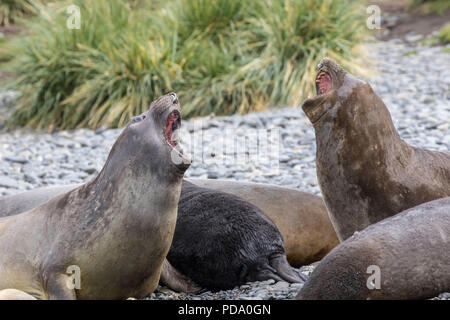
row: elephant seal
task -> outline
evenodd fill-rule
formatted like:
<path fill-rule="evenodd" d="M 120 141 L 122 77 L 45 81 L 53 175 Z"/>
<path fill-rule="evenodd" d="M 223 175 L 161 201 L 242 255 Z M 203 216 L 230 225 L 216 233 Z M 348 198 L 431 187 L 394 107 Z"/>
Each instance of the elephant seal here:
<path fill-rule="evenodd" d="M 226 290 L 248 282 L 272 279 L 277 281 L 296 282 L 304 282 L 304 278 L 288 264 L 283 243 L 283 239 L 276 226 L 260 209 L 248 202 L 232 194 L 200 187 L 187 181 L 183 181 L 181 194 L 178 209 L 178 215 L 173 242 L 167 257 L 168 261 L 178 270 L 199 285 L 212 290 Z"/>
<path fill-rule="evenodd" d="M 17 215 L 0 218 L 0 289 L 10 289 L 19 290 L 39 299 L 125 299 L 129 297 L 142 297 L 153 291 L 157 286 L 164 260 L 170 247 L 176 222 L 178 203 L 183 175 L 191 160 L 183 154 L 174 133 L 181 123 L 181 113 L 177 95 L 172 93 L 161 97 L 151 103 L 149 110 L 125 128 L 115 143 L 102 170 L 94 180 L 66 193 L 60 195 L 29 211 Z M 79 280 L 77 286 L 71 285 L 74 273 Z"/>
<path fill-rule="evenodd" d="M 435 297 L 441 293 L 450 291 L 450 253 L 448 249 L 448 245 L 450 238 L 450 196 L 423 204 L 407 210 L 370 226 L 362 231 L 355 234 L 335 248 L 321 261 L 295 299 L 421 299 Z"/>
<path fill-rule="evenodd" d="M 206 179 L 184 179 L 198 186 L 232 194 L 245 200 L 257 207 L 273 221 L 282 235 L 288 263 L 296 267 L 312 263 L 321 259 L 339 243 L 336 233 L 330 221 L 326 207 L 321 197 L 295 189 L 266 184 L 226 180 Z M 75 189 L 78 185 L 53 186 L 52 187 L 40 188 L 15 195 L 0 198 L 0 217 L 15 214 L 29 210 L 49 200 L 57 195 Z"/>
<path fill-rule="evenodd" d="M 314 126 L 317 147 L 316 162 L 318 181 L 333 224 L 340 240 L 345 240 L 355 232 L 361 230 L 370 225 L 419 204 L 450 196 L 450 153 L 425 150 L 410 146 L 401 139 L 393 124 L 389 111 L 368 83 L 351 76 L 332 60 L 326 58 L 320 63 L 316 79 L 317 96 L 304 102 L 302 108 Z"/>

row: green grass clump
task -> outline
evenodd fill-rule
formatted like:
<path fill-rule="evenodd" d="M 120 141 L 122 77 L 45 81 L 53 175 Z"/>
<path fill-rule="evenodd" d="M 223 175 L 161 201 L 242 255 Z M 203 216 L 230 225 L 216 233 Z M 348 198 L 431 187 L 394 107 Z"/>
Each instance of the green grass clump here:
<path fill-rule="evenodd" d="M 29 0 L 2 0 L 0 3 L 0 26 L 8 25 L 12 23 L 19 18 L 22 18 L 28 16 L 37 14 L 39 10 L 39 6 L 43 4 L 39 1 Z"/>
<path fill-rule="evenodd" d="M 407 51 L 402 54 L 403 56 L 407 56 L 416 55 L 418 54 L 418 51 L 416 50 L 410 50 L 412 51 Z"/>
<path fill-rule="evenodd" d="M 18 109 L 10 120 L 9 127 L 18 125 L 52 129 L 67 129 L 79 127 L 95 128 L 103 124 L 112 127 L 123 126 L 134 115 L 143 112 L 154 98 L 173 90 L 179 94 L 185 116 L 201 116 L 213 113 L 221 115 L 259 110 L 274 106 L 297 105 L 306 97 L 314 92 L 313 78 L 317 64 L 325 55 L 335 59 L 354 72 L 359 45 L 366 36 L 365 12 L 358 2 L 335 0 L 274 0 L 270 1 L 204 0 L 131 1 L 121 0 L 106 0 L 86 1 L 76 0 L 72 2 L 81 8 L 81 30 L 67 30 L 65 7 L 42 10 L 38 18 L 29 22 L 28 27 L 32 34 L 8 43 L 8 51 L 12 60 L 7 69 L 18 76 L 13 86 L 22 92 Z"/>
<path fill-rule="evenodd" d="M 446 44 L 450 43 L 450 23 L 448 24 L 447 24 L 440 29 L 438 34 L 437 37 L 441 43 Z"/>
<path fill-rule="evenodd" d="M 446 10 L 450 8 L 450 1 L 446 0 L 411 0 L 410 4 L 410 8 L 418 8 L 422 13 L 426 14 L 435 13 L 443 15 Z"/>

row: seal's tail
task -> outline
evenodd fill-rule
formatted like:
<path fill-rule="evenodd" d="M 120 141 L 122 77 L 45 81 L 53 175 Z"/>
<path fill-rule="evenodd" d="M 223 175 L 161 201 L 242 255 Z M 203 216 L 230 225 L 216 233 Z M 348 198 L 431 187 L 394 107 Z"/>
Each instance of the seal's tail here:
<path fill-rule="evenodd" d="M 255 272 L 251 272 L 248 277 L 247 281 L 262 281 L 272 279 L 276 281 L 283 281 L 291 283 L 302 283 L 306 281 L 307 277 L 294 269 L 288 263 L 285 255 L 282 254 L 271 257 L 269 261 L 263 265 L 256 268 Z"/>
<path fill-rule="evenodd" d="M 274 268 L 279 276 L 285 281 L 291 283 L 302 283 L 306 281 L 307 277 L 290 266 L 287 260 L 285 254 L 281 255 L 278 255 L 270 259 L 270 266 Z"/>

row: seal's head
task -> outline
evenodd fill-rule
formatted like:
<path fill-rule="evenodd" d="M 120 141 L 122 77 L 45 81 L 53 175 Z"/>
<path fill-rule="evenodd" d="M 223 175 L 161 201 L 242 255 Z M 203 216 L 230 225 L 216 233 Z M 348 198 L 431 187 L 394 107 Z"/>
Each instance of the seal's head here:
<path fill-rule="evenodd" d="M 354 86 L 365 83 L 358 79 L 352 77 L 341 67 L 334 61 L 328 58 L 324 58 L 318 65 L 318 71 L 315 78 L 316 93 L 317 95 L 313 98 L 308 99 L 303 103 L 302 108 L 310 120 L 314 124 L 317 122 L 330 110 L 341 105 L 343 100 L 345 100 L 351 93 Z"/>
<path fill-rule="evenodd" d="M 147 112 L 133 118 L 117 140 L 110 153 L 105 169 L 111 168 L 111 174 L 115 175 L 114 171 L 120 171 L 126 168 L 130 168 L 134 175 L 140 176 L 144 176 L 149 173 L 155 176 L 165 179 L 176 176 L 181 177 L 190 165 L 191 160 L 183 151 L 180 145 L 181 111 L 178 96 L 174 93 L 169 93 L 159 98 L 152 102 Z"/>

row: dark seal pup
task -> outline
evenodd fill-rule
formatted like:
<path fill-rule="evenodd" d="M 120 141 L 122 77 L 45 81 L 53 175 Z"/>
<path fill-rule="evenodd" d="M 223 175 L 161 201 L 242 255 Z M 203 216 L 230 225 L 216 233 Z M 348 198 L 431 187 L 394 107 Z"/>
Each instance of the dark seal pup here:
<path fill-rule="evenodd" d="M 331 251 L 321 262 L 314 271 L 299 293 L 296 299 L 422 299 L 434 297 L 441 293 L 450 291 L 450 198 L 443 198 L 417 206 L 370 226 L 362 231 L 355 234 Z"/>
<path fill-rule="evenodd" d="M 329 218 L 327 209 L 321 197 L 295 189 L 266 184 L 227 180 L 213 179 L 184 179 L 198 186 L 223 192 L 233 194 L 247 201 L 262 210 L 275 224 L 283 237 L 287 260 L 293 266 L 298 267 L 320 260 L 339 243 L 339 241 Z M 58 195 L 74 189 L 80 185 L 66 185 L 41 188 L 10 196 L 0 198 L 0 217 L 17 214 L 31 209 L 45 202 Z M 172 285 L 169 286 L 174 289 Z"/>
<path fill-rule="evenodd" d="M 158 283 L 164 260 L 171 244 L 177 216 L 177 209 L 183 175 L 191 162 L 183 154 L 173 133 L 181 124 L 180 106 L 176 95 L 171 93 L 156 100 L 151 104 L 149 110 L 125 129 L 116 141 L 102 170 L 94 180 L 24 213 L 0 219 L 0 289 L 20 290 L 38 299 L 124 299 L 131 297 L 142 297 L 154 291 Z M 71 286 L 73 271 L 77 272 L 80 287 Z"/>
<path fill-rule="evenodd" d="M 389 111 L 368 83 L 352 77 L 333 61 L 325 58 L 320 64 L 316 78 L 317 96 L 304 102 L 302 108 L 314 126 L 317 146 L 316 163 L 319 184 L 333 224 L 340 239 L 345 240 L 355 232 L 361 230 L 370 225 L 419 204 L 450 196 L 450 153 L 424 150 L 410 146 L 401 139 L 393 124 Z"/>
<path fill-rule="evenodd" d="M 287 261 L 282 237 L 274 223 L 259 209 L 250 203 L 234 195 L 201 187 L 184 180 L 178 208 L 178 217 L 173 242 L 167 257 L 168 261 L 178 270 L 199 285 L 212 290 L 229 289 L 248 282 L 274 279 L 278 281 L 297 282 L 303 282 L 302 276 L 291 267 Z"/>

